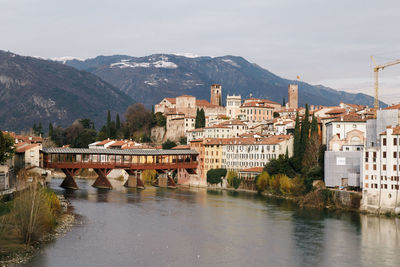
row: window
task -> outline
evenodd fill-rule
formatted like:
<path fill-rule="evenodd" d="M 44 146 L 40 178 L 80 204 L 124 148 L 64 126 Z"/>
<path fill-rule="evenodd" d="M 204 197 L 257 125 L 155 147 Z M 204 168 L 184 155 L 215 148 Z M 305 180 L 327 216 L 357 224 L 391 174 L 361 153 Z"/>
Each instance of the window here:
<path fill-rule="evenodd" d="M 376 164 L 373 164 L 373 170 L 376 170 Z"/>
<path fill-rule="evenodd" d="M 397 158 L 397 152 L 393 152 L 393 158 Z"/>
<path fill-rule="evenodd" d="M 353 124 L 353 128 L 357 128 L 357 125 L 355 124 Z"/>
<path fill-rule="evenodd" d="M 336 128 L 340 128 L 340 125 L 336 125 Z"/>
<path fill-rule="evenodd" d="M 368 170 L 369 168 L 368 169 L 369 165 L 367 164 L 365 164 L 365 169 Z"/>
<path fill-rule="evenodd" d="M 393 145 L 395 145 L 396 147 L 397 143 L 397 137 L 396 137 L 394 138 L 393 139 Z"/>
<path fill-rule="evenodd" d="M 368 180 L 368 175 L 365 175 L 365 180 Z"/>
<path fill-rule="evenodd" d="M 393 170 L 396 171 L 397 169 L 397 165 L 393 165 Z"/>
<path fill-rule="evenodd" d="M 386 146 L 386 138 L 383 138 L 383 146 Z"/>
<path fill-rule="evenodd" d="M 382 167 L 383 170 L 386 171 L 386 164 L 383 164 Z"/>
<path fill-rule="evenodd" d="M 383 154 L 383 158 L 386 158 L 386 152 L 384 150 Z"/>
<path fill-rule="evenodd" d="M 365 188 L 368 188 L 368 183 L 365 183 Z"/>

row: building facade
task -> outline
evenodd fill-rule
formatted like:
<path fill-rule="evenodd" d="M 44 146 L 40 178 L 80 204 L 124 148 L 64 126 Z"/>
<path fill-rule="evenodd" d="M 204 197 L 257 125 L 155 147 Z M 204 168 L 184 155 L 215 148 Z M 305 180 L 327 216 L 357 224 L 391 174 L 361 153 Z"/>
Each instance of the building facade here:
<path fill-rule="evenodd" d="M 361 207 L 364 210 L 375 212 L 384 213 L 388 212 L 393 213 L 400 214 L 400 197 L 399 190 L 400 184 L 399 180 L 400 174 L 400 126 L 392 127 L 389 125 L 385 132 L 381 133 L 379 137 L 380 141 L 379 146 L 366 148 L 364 153 L 363 162 L 362 180 L 363 186 L 363 195 Z"/>

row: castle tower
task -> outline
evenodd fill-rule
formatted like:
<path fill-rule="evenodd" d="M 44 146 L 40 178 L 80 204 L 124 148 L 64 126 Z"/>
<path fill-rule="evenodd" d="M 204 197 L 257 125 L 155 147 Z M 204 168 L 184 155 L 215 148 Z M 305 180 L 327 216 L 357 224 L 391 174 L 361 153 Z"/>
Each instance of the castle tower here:
<path fill-rule="evenodd" d="M 298 108 L 298 85 L 296 84 L 290 84 L 288 88 L 288 104 L 289 108 Z"/>
<path fill-rule="evenodd" d="M 211 86 L 210 103 L 214 105 L 222 106 L 222 86 L 218 84 L 214 84 L 212 85 Z"/>

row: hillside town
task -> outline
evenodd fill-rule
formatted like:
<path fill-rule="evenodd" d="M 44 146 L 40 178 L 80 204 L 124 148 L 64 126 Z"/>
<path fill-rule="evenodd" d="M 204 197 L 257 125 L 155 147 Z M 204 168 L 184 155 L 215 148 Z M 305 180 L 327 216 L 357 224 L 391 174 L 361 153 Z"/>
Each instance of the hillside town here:
<path fill-rule="evenodd" d="M 238 188 L 255 190 L 254 180 L 260 175 L 271 160 L 276 160 L 283 156 L 289 158 L 294 157 L 296 124 L 306 118 L 310 122 L 315 120 L 317 126 L 318 142 L 324 152 L 323 175 L 322 179 L 327 188 L 358 191 L 362 192 L 361 209 L 372 211 L 398 212 L 399 177 L 398 172 L 400 168 L 398 151 L 400 130 L 400 105 L 394 105 L 376 111 L 368 106 L 353 104 L 341 103 L 337 106 L 328 106 L 312 105 L 305 107 L 298 107 L 298 84 L 288 85 L 288 101 L 281 104 L 267 99 L 251 98 L 244 99 L 239 95 L 227 95 L 224 100 L 222 85 L 212 84 L 210 90 L 210 101 L 188 95 L 184 95 L 173 98 L 165 98 L 155 105 L 153 113 L 164 118 L 165 124 L 161 126 L 154 125 L 151 130 L 151 142 L 140 142 L 129 139 L 116 139 L 108 138 L 88 144 L 88 149 L 102 149 L 125 150 L 136 149 L 146 151 L 164 148 L 159 144 L 174 143 L 170 148 L 177 150 L 192 150 L 198 152 L 198 164 L 195 172 L 182 168 L 177 171 L 177 184 L 184 186 L 199 187 L 206 187 L 210 185 L 207 179 L 207 174 L 210 170 L 223 169 L 236 172 L 242 182 Z M 12 132 L 3 132 L 14 139 L 15 154 L 2 169 L 0 181 L 0 190 L 9 190 L 15 183 L 15 173 L 22 169 L 30 169 L 42 167 L 41 161 L 43 157 L 41 153 L 43 141 L 49 137 L 30 135 L 18 135 Z M 122 176 L 128 179 L 129 175 L 123 171 L 113 172 L 109 176 Z M 221 187 L 227 187 L 226 181 Z M 46 171 L 42 170 L 43 175 L 47 175 Z"/>

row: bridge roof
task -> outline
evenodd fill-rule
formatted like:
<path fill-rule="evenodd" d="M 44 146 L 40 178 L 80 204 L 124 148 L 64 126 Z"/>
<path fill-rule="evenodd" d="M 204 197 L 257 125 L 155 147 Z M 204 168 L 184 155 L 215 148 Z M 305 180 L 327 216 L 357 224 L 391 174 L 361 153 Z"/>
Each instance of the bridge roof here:
<path fill-rule="evenodd" d="M 122 149 L 100 149 L 78 148 L 43 148 L 41 151 L 46 154 L 97 154 L 120 155 L 150 155 L 148 156 L 155 155 L 198 155 L 198 152 L 193 150 L 183 149 Z"/>

